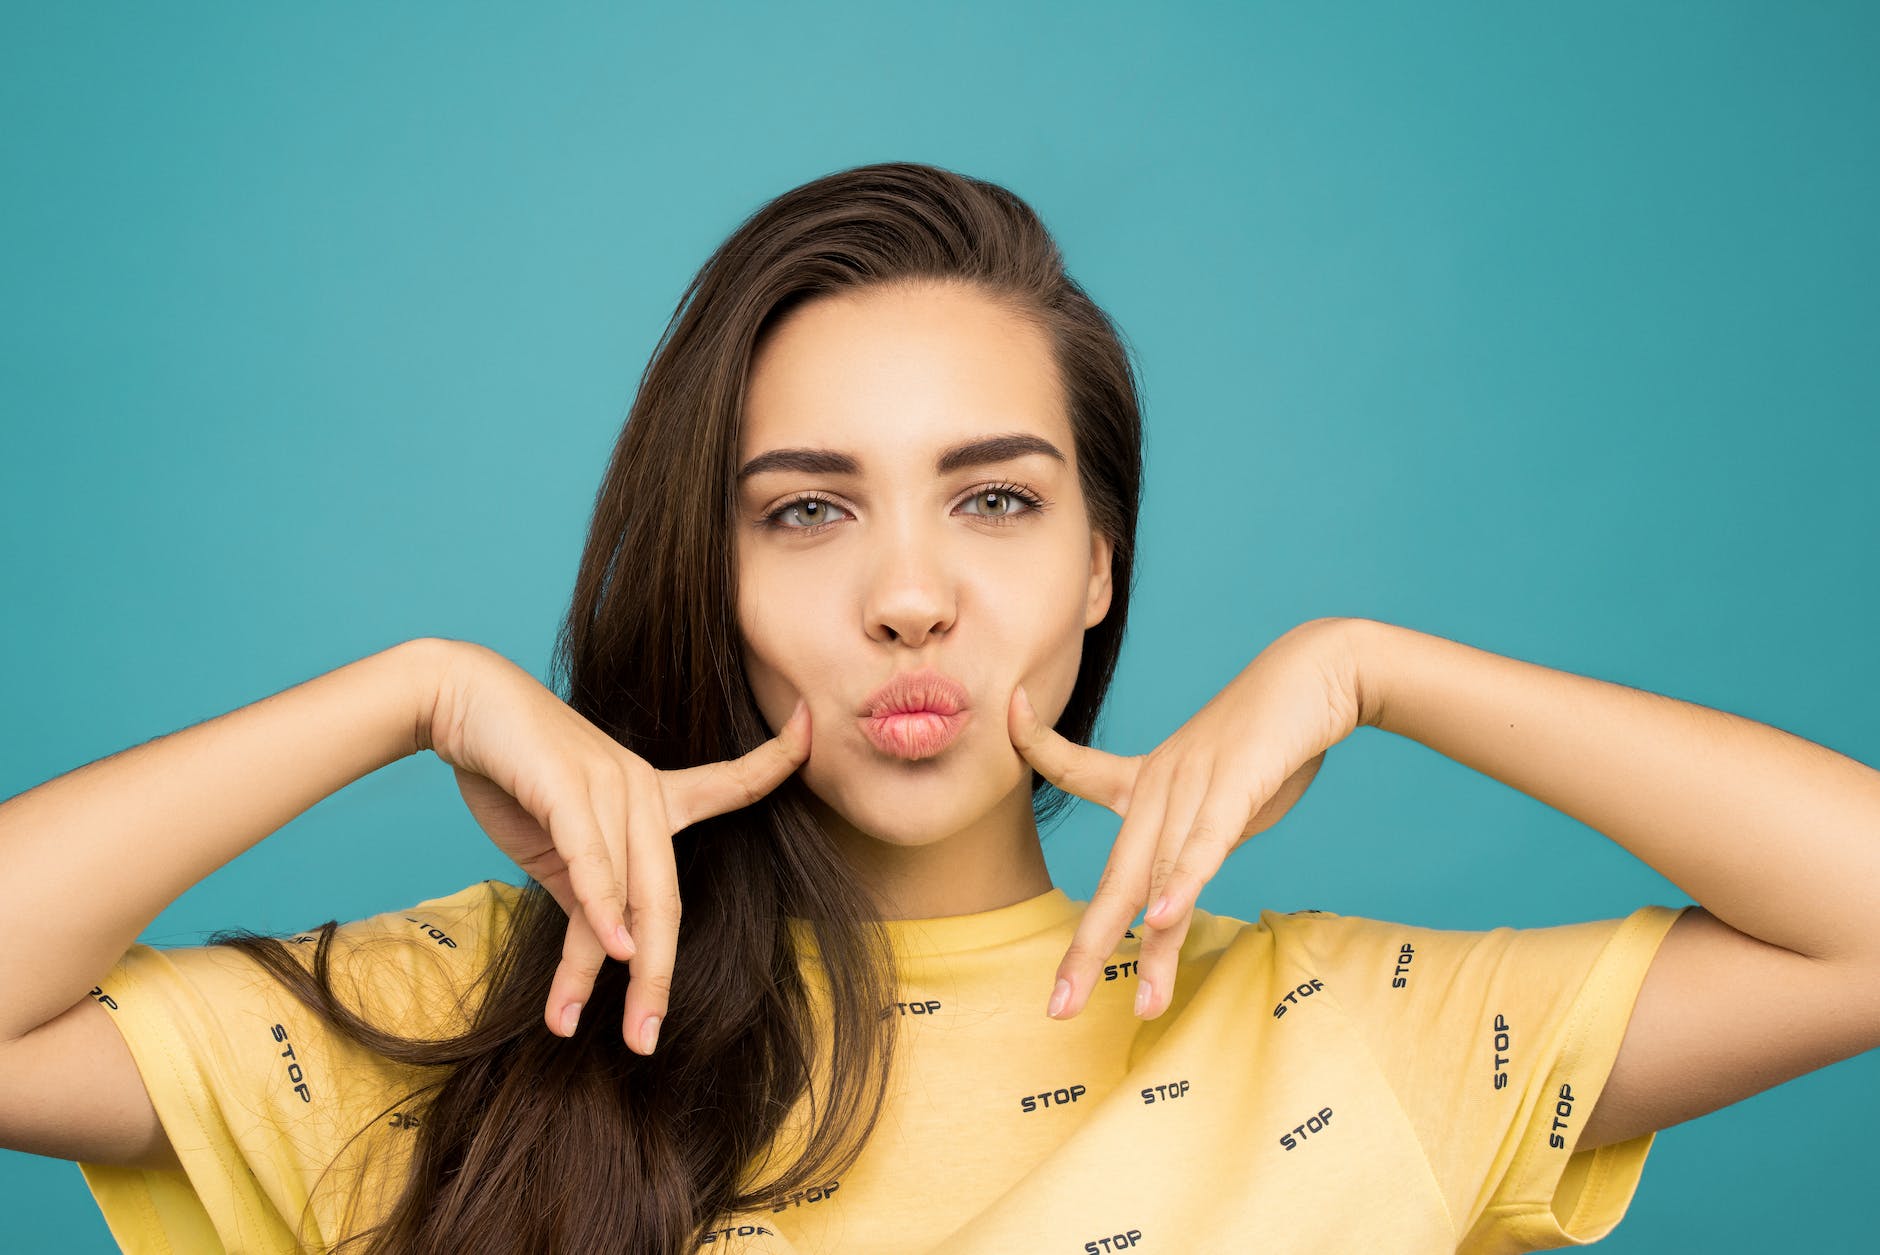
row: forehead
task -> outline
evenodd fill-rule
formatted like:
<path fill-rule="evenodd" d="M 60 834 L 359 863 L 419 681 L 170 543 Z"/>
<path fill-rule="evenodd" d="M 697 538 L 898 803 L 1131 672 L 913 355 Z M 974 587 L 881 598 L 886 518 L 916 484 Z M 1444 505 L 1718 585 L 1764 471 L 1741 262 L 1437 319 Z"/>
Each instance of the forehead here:
<path fill-rule="evenodd" d="M 739 445 L 740 460 L 780 446 L 822 446 L 853 452 L 868 467 L 918 458 L 931 467 L 931 452 L 981 433 L 1035 432 L 1072 455 L 1071 431 L 1045 331 L 982 295 L 959 285 L 923 283 L 815 299 L 796 309 L 772 330 L 750 365 Z"/>

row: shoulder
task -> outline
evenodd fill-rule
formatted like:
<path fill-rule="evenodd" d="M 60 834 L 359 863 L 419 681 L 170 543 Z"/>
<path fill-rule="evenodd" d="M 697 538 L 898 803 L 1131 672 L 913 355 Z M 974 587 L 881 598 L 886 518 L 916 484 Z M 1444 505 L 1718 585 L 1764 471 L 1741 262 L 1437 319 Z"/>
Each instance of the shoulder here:
<path fill-rule="evenodd" d="M 1312 909 L 1287 912 L 1261 911 L 1258 924 L 1278 938 L 1285 938 L 1316 946 L 1338 948 L 1364 947 L 1380 940 L 1403 938 L 1444 947 L 1521 946 L 1529 948 L 1581 949 L 1588 941 L 1601 941 L 1623 931 L 1634 931 L 1675 919 L 1676 909 L 1652 905 L 1640 907 L 1628 916 L 1532 926 L 1496 925 L 1483 928 L 1447 927 Z"/>
<path fill-rule="evenodd" d="M 450 893 L 334 925 L 335 945 L 354 947 L 385 942 L 407 942 L 421 950 L 428 949 L 485 951 L 498 944 L 524 892 L 521 887 L 494 880 L 484 880 Z M 285 938 L 291 945 L 307 945 L 318 941 L 324 927 Z"/>
<path fill-rule="evenodd" d="M 524 892 L 521 887 L 493 879 L 480 881 L 447 895 L 426 899 L 407 909 L 396 910 L 377 917 L 380 921 L 390 919 L 393 925 L 406 924 L 430 942 L 448 949 L 466 944 L 479 944 L 485 947 L 495 944 L 513 916 Z M 448 926 L 454 926 L 465 935 L 461 939 L 448 932 Z"/>
<path fill-rule="evenodd" d="M 1275 965 L 1325 979 L 1334 1001 L 1356 1014 L 1378 1013 L 1407 1026 L 1426 1016 L 1432 1023 L 1483 1009 L 1525 1014 L 1532 1025 L 1563 1020 L 1582 1002 L 1619 1005 L 1621 993 L 1635 988 L 1664 934 L 1679 914 L 1675 908 L 1646 904 L 1625 916 L 1528 927 L 1449 928 L 1321 911 L 1261 914 L 1261 925 L 1272 938 Z"/>
<path fill-rule="evenodd" d="M 294 956 L 307 968 L 324 967 L 337 995 L 369 1018 L 410 1031 L 418 1022 L 441 1028 L 440 1020 L 462 1022 L 472 1011 L 473 995 L 484 987 L 490 967 L 500 956 L 524 889 L 504 882 L 486 879 L 445 895 L 342 923 L 335 922 L 284 939 Z"/>
<path fill-rule="evenodd" d="M 1299 912 L 1259 911 L 1250 918 L 1214 912 L 1196 906 L 1181 944 L 1179 966 L 1192 973 L 1213 973 L 1220 978 L 1234 980 L 1261 979 L 1301 961 L 1308 938 L 1319 920 L 1340 918 L 1324 912 Z M 1139 944 L 1143 931 L 1139 926 L 1130 931 Z"/>
<path fill-rule="evenodd" d="M 1650 952 L 1678 913 L 1672 908 L 1648 904 L 1623 917 L 1526 927 L 1455 928 L 1341 913 L 1324 909 L 1263 910 L 1251 921 L 1196 911 L 1196 950 L 1255 946 L 1269 951 L 1275 964 L 1302 964 L 1318 971 L 1389 972 L 1392 988 L 1405 988 L 1402 969 L 1418 960 L 1437 963 L 1455 975 L 1506 978 L 1526 969 L 1584 975 L 1586 967 L 1602 954 Z"/>
<path fill-rule="evenodd" d="M 1322 933 L 1333 921 L 1372 925 L 1378 922 L 1316 909 L 1306 909 L 1284 912 L 1268 909 L 1260 910 L 1250 919 L 1196 908 L 1183 948 L 1185 954 L 1191 949 L 1203 953 L 1236 945 L 1300 943 L 1316 933 Z"/>

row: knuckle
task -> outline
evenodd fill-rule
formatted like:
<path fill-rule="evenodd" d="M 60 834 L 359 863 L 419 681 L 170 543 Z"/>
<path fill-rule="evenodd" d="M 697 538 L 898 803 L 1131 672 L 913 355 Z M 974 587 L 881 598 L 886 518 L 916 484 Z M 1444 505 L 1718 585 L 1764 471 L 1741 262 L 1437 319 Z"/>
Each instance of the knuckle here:
<path fill-rule="evenodd" d="M 653 1000 L 660 1006 L 666 1006 L 669 1002 L 671 991 L 671 977 L 669 973 L 661 972 L 654 972 L 643 975 L 635 975 L 631 981 L 632 985 L 640 988 L 642 995 L 651 995 Z"/>
<path fill-rule="evenodd" d="M 1100 875 L 1098 883 L 1092 894 L 1092 902 L 1124 897 L 1123 873 L 1115 865 L 1107 865 Z"/>
<path fill-rule="evenodd" d="M 547 805 L 552 808 L 567 805 L 586 795 L 586 776 L 579 767 L 567 763 L 557 762 L 543 768 L 539 781 L 548 796 Z"/>
<path fill-rule="evenodd" d="M 1111 804 L 1111 809 L 1121 812 L 1129 811 L 1137 794 L 1149 776 L 1152 765 L 1158 762 L 1151 755 L 1138 755 L 1131 758 L 1132 769 L 1126 772 Z"/>
<path fill-rule="evenodd" d="M 602 957 L 588 954 L 583 950 L 575 950 L 564 955 L 561 965 L 561 970 L 563 974 L 572 978 L 574 983 L 589 984 L 597 977 L 602 965 Z"/>
<path fill-rule="evenodd" d="M 1207 856 L 1220 845 L 1220 831 L 1211 824 L 1200 824 L 1190 830 L 1184 841 L 1184 851 L 1189 862 L 1197 861 L 1196 855 Z"/>
<path fill-rule="evenodd" d="M 1178 867 L 1160 886 L 1158 896 L 1170 898 L 1185 917 L 1191 908 L 1185 902 L 1191 895 L 1191 887 L 1200 877 L 1186 869 Z"/>
<path fill-rule="evenodd" d="M 1067 949 L 1060 970 L 1060 974 L 1067 975 L 1087 965 L 1094 957 L 1094 948 L 1084 941 L 1080 939 L 1072 942 Z"/>
<path fill-rule="evenodd" d="M 625 757 L 619 759 L 628 788 L 637 794 L 647 791 L 658 792 L 663 778 L 662 774 L 654 768 L 645 760 L 629 752 Z"/>
<path fill-rule="evenodd" d="M 594 811 L 600 846 L 606 850 L 610 858 L 623 848 L 629 825 L 629 811 L 626 794 L 610 785 L 601 788 L 594 797 Z"/>
<path fill-rule="evenodd" d="M 640 902 L 630 909 L 628 932 L 633 932 L 635 941 L 643 936 L 672 936 L 678 932 L 681 925 L 681 909 L 678 898 L 659 898 L 653 902 Z"/>
<path fill-rule="evenodd" d="M 649 796 L 657 800 L 660 814 L 664 816 L 666 828 L 675 835 L 691 825 L 693 818 L 687 806 L 684 791 L 673 777 L 662 773 L 656 773 L 654 778 L 648 783 Z"/>
<path fill-rule="evenodd" d="M 1169 776 L 1177 787 L 1205 786 L 1212 772 L 1212 765 L 1210 761 L 1194 753 L 1173 754 L 1168 763 Z"/>
<path fill-rule="evenodd" d="M 1095 765 L 1088 759 L 1081 756 L 1074 756 L 1053 762 L 1054 768 L 1059 777 L 1067 783 L 1080 788 L 1093 784 L 1096 775 Z"/>
<path fill-rule="evenodd" d="M 1272 779 L 1264 774 L 1254 778 L 1240 794 L 1241 806 L 1248 812 L 1257 811 L 1265 801 L 1271 799 L 1278 794 L 1285 781 Z"/>
<path fill-rule="evenodd" d="M 681 921 L 683 909 L 681 899 L 676 890 L 669 889 L 650 891 L 636 897 L 633 902 L 633 908 L 636 918 L 647 918 L 676 925 Z"/>
<path fill-rule="evenodd" d="M 784 750 L 773 742 L 758 746 L 755 751 L 728 761 L 725 765 L 730 777 L 737 787 L 738 795 L 754 800 L 762 794 L 760 785 L 764 772 L 773 767 L 778 759 L 786 756 Z"/>

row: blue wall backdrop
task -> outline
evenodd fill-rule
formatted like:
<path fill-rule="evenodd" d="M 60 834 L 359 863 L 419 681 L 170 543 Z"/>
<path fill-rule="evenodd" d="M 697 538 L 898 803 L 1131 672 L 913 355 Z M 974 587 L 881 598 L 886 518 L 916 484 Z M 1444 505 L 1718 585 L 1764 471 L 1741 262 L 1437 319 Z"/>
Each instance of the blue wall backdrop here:
<path fill-rule="evenodd" d="M 924 160 L 1007 184 L 1041 211 L 1080 279 L 1122 324 L 1141 359 L 1149 437 L 1142 562 L 1130 637 L 1101 744 L 1140 753 L 1169 734 L 1277 634 L 1320 614 L 1363 615 L 1740 713 L 1880 764 L 1873 629 L 1880 450 L 1880 162 L 1880 20 L 1867 4 L 1078 4 L 825 3 L 665 6 L 321 5 L 317 11 L 12 6 L 0 48 L 5 300 L 0 316 L 0 795 L 11 796 L 95 758 L 224 712 L 414 635 L 474 638 L 543 676 L 599 474 L 647 358 L 693 268 L 760 201 L 825 172 L 874 160 Z M 1231 858 L 1200 901 L 1221 914 L 1313 907 L 1443 927 L 1543 926 L 1691 899 L 1597 831 L 1412 742 L 1367 728 L 1339 747 L 1293 814 Z M 1860 1245 L 1880 1101 L 1880 1057 L 1863 1055 L 1661 1134 L 1612 1252 L 1842 1250 Z M 519 878 L 465 812 L 447 766 L 426 753 L 344 788 L 182 896 L 142 937 L 169 946 L 233 924 L 283 932 L 402 906 L 485 877 Z M 113 1245 L 72 1164 L 0 1152 L 7 1250 L 89 1252 Z M 1053 876 L 1075 898 L 1091 893 L 1119 821 L 1086 804 L 1045 839 Z"/>

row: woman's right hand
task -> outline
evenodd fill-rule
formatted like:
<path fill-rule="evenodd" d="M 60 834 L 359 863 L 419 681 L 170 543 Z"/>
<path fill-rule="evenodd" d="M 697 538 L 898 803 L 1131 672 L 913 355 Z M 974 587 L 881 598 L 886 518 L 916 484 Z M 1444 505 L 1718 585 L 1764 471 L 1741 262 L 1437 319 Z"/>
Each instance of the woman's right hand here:
<path fill-rule="evenodd" d="M 545 1018 L 551 1031 L 569 1037 L 606 957 L 628 963 L 630 975 L 622 1032 L 629 1047 L 650 1055 L 660 1019 L 666 1014 L 681 914 L 672 836 L 700 820 L 752 804 L 781 784 L 807 759 L 810 742 L 809 713 L 802 700 L 779 734 L 738 758 L 672 771 L 656 770 L 569 706 L 527 672 L 500 654 L 473 642 L 451 640 L 429 726 L 428 748 L 453 766 L 461 793 L 475 819 L 500 850 L 550 893 L 569 916 L 564 952 L 552 983 Z"/>

